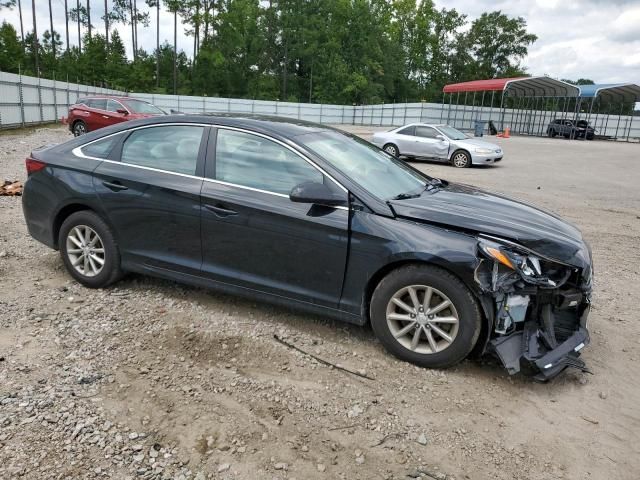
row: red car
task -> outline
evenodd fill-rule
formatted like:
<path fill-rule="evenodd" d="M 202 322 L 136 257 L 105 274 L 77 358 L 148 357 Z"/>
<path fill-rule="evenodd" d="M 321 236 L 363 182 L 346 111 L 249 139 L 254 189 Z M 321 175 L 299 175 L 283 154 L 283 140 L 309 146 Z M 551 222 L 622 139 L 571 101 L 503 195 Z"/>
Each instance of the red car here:
<path fill-rule="evenodd" d="M 125 121 L 167 114 L 157 107 L 147 102 L 129 97 L 96 96 L 92 97 L 79 98 L 76 103 L 70 107 L 69 114 L 67 121 L 71 132 L 76 136 L 104 127 Z"/>

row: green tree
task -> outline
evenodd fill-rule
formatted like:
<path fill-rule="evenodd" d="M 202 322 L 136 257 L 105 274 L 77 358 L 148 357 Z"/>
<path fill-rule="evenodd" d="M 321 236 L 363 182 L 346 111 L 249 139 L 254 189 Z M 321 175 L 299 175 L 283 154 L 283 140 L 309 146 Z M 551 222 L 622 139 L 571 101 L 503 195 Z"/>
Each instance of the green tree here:
<path fill-rule="evenodd" d="M 523 18 L 511 18 L 498 11 L 483 14 L 469 25 L 464 14 L 455 10 L 437 9 L 432 0 L 114 0 L 106 3 L 104 20 L 112 27 L 119 23 L 131 27 L 133 59 L 127 59 L 122 39 L 117 30 L 105 26 L 104 35 L 81 35 L 82 26 L 89 27 L 89 2 L 77 0 L 70 16 L 78 25 L 78 46 L 62 52 L 58 33 L 46 32 L 37 39 L 31 32 L 20 45 L 26 46 L 25 55 L 16 55 L 16 34 L 5 26 L 2 35 L 0 68 L 11 69 L 21 62 L 29 72 L 35 73 L 36 52 L 42 58 L 42 75 L 69 79 L 133 90 L 346 104 L 413 101 L 423 99 L 439 102 L 443 85 L 449 82 L 523 74 L 521 62 L 536 37 L 529 33 Z M 137 41 L 138 24 L 148 25 L 150 8 L 156 10 L 156 46 L 145 51 Z M 179 27 L 192 38 L 193 56 L 189 59 L 176 42 Z M 159 32 L 159 16 L 172 14 L 174 28 L 166 32 Z M 15 0 L 0 0 L 0 7 L 14 6 Z"/>
<path fill-rule="evenodd" d="M 52 76 L 58 67 L 58 59 L 62 44 L 61 38 L 59 33 L 54 31 L 53 36 L 49 30 L 46 30 L 43 35 L 42 45 L 42 55 L 41 62 L 42 74 L 45 76 Z"/>
<path fill-rule="evenodd" d="M 595 83 L 594 81 L 590 79 L 581 78 L 577 80 L 562 79 L 562 81 L 573 84 L 574 85 L 594 85 Z"/>
<path fill-rule="evenodd" d="M 118 31 L 114 30 L 111 35 L 110 41 L 108 47 L 106 61 L 106 69 L 107 81 L 111 88 L 120 89 L 125 89 L 131 85 L 129 78 L 129 64 L 126 55 L 125 47 Z"/>
<path fill-rule="evenodd" d="M 0 27 L 0 70 L 13 73 L 18 73 L 24 61 L 23 54 L 23 47 L 13 26 L 5 21 L 3 21 Z"/>
<path fill-rule="evenodd" d="M 525 73 L 519 62 L 527 55 L 529 46 L 536 41 L 537 36 L 526 31 L 526 22 L 522 17 L 510 18 L 499 10 L 488 13 L 484 13 L 477 19 L 472 22 L 470 30 L 466 33 L 458 35 L 458 47 L 457 51 L 458 61 L 456 65 L 457 71 L 453 72 L 453 76 L 460 80 L 517 76 Z"/>

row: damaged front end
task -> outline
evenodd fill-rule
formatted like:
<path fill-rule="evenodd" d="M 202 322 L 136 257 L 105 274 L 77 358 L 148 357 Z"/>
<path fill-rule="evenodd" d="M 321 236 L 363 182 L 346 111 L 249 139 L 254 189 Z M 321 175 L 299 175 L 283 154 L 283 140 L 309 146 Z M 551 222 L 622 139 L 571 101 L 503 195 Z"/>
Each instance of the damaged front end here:
<path fill-rule="evenodd" d="M 545 381 L 552 378 L 569 366 L 587 372 L 585 364 L 579 357 L 581 349 L 589 343 L 589 336 L 586 326 L 590 305 L 592 278 L 591 256 L 586 245 L 572 264 L 546 257 L 513 242 L 489 236 L 480 236 L 478 245 L 480 261 L 475 271 L 475 279 L 483 293 L 491 297 L 494 308 L 494 320 L 488 350 L 498 356 L 510 374 L 521 372 L 534 375 L 536 379 Z"/>

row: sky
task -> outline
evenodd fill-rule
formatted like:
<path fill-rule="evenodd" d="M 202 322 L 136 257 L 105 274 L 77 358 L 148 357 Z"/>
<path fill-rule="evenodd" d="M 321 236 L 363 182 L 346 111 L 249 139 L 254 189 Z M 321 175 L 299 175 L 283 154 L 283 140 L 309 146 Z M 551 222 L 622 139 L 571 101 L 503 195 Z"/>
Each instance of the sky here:
<path fill-rule="evenodd" d="M 457 10 L 468 15 L 470 21 L 487 11 L 500 10 L 510 16 L 522 16 L 527 22 L 529 31 L 537 35 L 538 39 L 529 49 L 529 54 L 522 62 L 530 75 L 548 75 L 552 77 L 569 79 L 590 78 L 599 83 L 631 82 L 640 84 L 640 0 L 434 0 L 437 7 Z M 155 10 L 152 10 L 150 27 L 138 29 L 138 44 L 148 51 L 155 47 Z M 35 0 L 38 29 L 40 34 L 49 28 L 48 0 Z M 52 0 L 54 29 L 60 32 L 64 43 L 64 0 Z M 100 18 L 104 13 L 104 0 L 92 0 L 91 5 L 92 24 L 97 31 L 104 32 L 104 24 Z M 173 41 L 173 16 L 166 12 L 161 12 L 160 21 L 161 40 Z M 193 39 L 184 35 L 184 25 L 178 24 L 178 47 L 191 56 Z M 19 30 L 18 11 L 2 9 L 0 13 L 0 21 L 7 20 Z M 31 0 L 22 0 L 25 29 L 30 30 L 32 22 Z M 131 56 L 131 29 L 118 24 L 118 30 L 127 48 L 127 54 Z M 70 23 L 70 41 L 72 45 L 77 45 L 77 30 L 75 24 Z M 77 0 L 68 0 L 69 8 L 75 6 Z M 144 5 L 144 0 L 138 0 L 138 5 Z"/>
<path fill-rule="evenodd" d="M 552 77 L 569 79 L 588 78 L 598 83 L 614 83 L 623 82 L 640 83 L 640 0 L 465 0 L 451 1 L 435 0 L 436 5 L 441 8 L 454 9 L 467 14 L 471 21 L 486 11 L 500 10 L 511 17 L 522 17 L 526 20 L 528 32 L 536 34 L 539 38 L 529 49 L 529 54 L 522 62 L 530 75 L 548 75 Z"/>

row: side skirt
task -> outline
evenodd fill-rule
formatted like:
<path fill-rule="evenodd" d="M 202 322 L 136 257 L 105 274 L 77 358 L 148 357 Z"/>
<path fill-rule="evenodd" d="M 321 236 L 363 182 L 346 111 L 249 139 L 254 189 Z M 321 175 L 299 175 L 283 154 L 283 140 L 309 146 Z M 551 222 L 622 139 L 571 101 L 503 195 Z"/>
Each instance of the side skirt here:
<path fill-rule="evenodd" d="M 207 288 L 228 294 L 294 309 L 303 312 L 326 317 L 361 326 L 366 324 L 362 317 L 351 313 L 290 298 L 249 288 L 184 273 L 145 264 L 135 264 L 127 263 L 122 266 L 124 270 L 183 283 L 199 287 Z"/>

